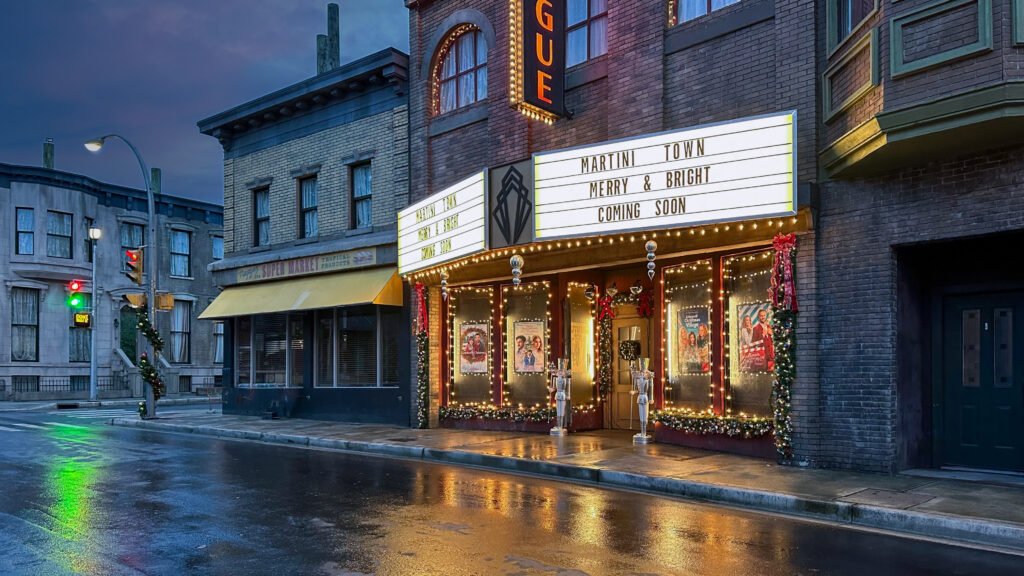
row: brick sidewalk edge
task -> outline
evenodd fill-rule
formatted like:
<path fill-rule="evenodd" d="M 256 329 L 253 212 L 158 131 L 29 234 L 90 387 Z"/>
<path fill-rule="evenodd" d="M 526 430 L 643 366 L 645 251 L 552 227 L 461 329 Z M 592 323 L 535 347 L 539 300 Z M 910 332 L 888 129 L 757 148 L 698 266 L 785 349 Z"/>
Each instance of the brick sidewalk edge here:
<path fill-rule="evenodd" d="M 546 461 L 531 460 L 455 450 L 330 438 L 321 438 L 290 434 L 227 429 L 210 426 L 196 426 L 138 419 L 112 418 L 110 425 L 224 438 L 260 441 L 275 444 L 312 447 L 408 458 L 457 465 L 465 465 L 579 481 L 605 486 L 647 491 L 654 493 L 850 525 L 910 534 L 948 541 L 1000 548 L 1009 552 L 1024 554 L 1024 525 L 970 517 L 913 511 L 869 505 L 818 499 L 802 496 L 714 484 L 679 478 L 660 477 Z"/>

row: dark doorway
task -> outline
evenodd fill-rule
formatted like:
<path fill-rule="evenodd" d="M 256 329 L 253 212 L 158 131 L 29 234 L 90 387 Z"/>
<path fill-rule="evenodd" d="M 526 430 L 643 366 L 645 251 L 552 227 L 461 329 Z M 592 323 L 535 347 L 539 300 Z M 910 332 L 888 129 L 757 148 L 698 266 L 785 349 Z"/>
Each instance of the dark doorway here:
<path fill-rule="evenodd" d="M 1024 351 L 1024 292 L 1006 292 L 946 296 L 943 307 L 942 356 L 942 399 L 944 406 L 941 416 L 942 437 L 941 464 L 945 466 L 1024 472 Z"/>
<path fill-rule="evenodd" d="M 120 332 L 119 337 L 119 344 L 121 349 L 133 364 L 137 364 L 138 360 L 137 341 L 138 328 L 137 330 L 138 319 L 136 310 L 126 306 L 120 309 L 119 328 Z"/>

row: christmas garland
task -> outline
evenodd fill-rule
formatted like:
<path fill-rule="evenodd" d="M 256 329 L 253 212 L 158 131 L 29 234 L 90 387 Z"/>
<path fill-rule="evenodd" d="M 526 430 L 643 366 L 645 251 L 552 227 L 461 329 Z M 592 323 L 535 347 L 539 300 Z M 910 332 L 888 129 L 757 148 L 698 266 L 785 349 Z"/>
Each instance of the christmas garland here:
<path fill-rule="evenodd" d="M 795 288 L 796 238 L 794 234 L 779 234 L 774 238 L 773 247 L 775 251 L 769 295 L 772 303 L 772 323 L 775 354 L 774 377 L 771 400 L 773 411 L 776 449 L 782 458 L 788 460 L 793 457 L 792 423 L 791 414 L 792 389 L 796 376 L 796 331 L 798 307 Z"/>
<path fill-rule="evenodd" d="M 741 417 L 732 417 L 718 416 L 712 413 L 673 409 L 654 411 L 651 416 L 651 420 L 674 430 L 679 430 L 687 433 L 703 435 L 715 434 L 733 437 L 753 438 L 763 436 L 770 433 L 773 429 L 772 419 L 764 417 L 747 416 Z"/>
<path fill-rule="evenodd" d="M 150 385 L 153 391 L 154 405 L 164 395 L 165 389 L 164 384 L 154 364 L 150 362 L 147 353 L 143 352 L 140 356 L 138 364 L 143 381 Z M 142 307 L 137 312 L 137 326 L 149 343 L 156 357 L 163 351 L 164 342 L 161 336 L 151 323 L 147 307 Z M 144 418 L 148 413 L 146 402 L 142 400 L 139 404 L 139 415 Z"/>
<path fill-rule="evenodd" d="M 154 398 L 154 402 L 158 401 L 164 394 L 164 384 L 157 371 L 156 367 L 149 361 L 147 352 L 143 352 L 140 356 L 138 363 L 142 379 L 152 387 Z"/>
<path fill-rule="evenodd" d="M 417 403 L 416 407 L 417 413 L 417 428 L 424 429 L 429 427 L 429 359 L 428 306 L 425 286 L 421 283 L 417 283 L 414 288 L 417 300 L 416 334 L 417 352 Z"/>
<path fill-rule="evenodd" d="M 557 417 L 557 409 L 552 407 L 532 408 L 525 408 L 521 409 L 488 405 L 482 406 L 442 406 L 439 411 L 439 417 L 443 420 L 470 420 L 474 419 L 508 421 L 517 423 L 528 422 L 551 422 Z M 593 411 L 593 407 L 588 409 L 572 408 L 573 414 L 580 414 Z"/>
<path fill-rule="evenodd" d="M 148 310 L 145 306 L 137 310 L 137 325 L 152 347 L 155 353 L 160 354 L 164 347 L 164 342 L 158 331 L 153 327 L 148 314 Z"/>
<path fill-rule="evenodd" d="M 598 344 L 599 362 L 597 379 L 599 396 L 601 400 L 606 399 L 611 390 L 613 378 L 612 321 L 615 315 L 615 307 L 625 303 L 637 303 L 639 299 L 630 292 L 619 292 L 613 296 L 605 295 L 598 299 Z"/>

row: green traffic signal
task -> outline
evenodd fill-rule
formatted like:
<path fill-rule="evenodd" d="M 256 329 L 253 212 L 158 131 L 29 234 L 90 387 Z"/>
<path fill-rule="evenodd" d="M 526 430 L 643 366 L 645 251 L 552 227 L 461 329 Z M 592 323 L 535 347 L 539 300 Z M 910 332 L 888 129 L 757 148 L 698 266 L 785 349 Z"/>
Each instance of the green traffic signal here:
<path fill-rule="evenodd" d="M 79 309 L 84 305 L 84 301 L 79 293 L 74 293 L 70 295 L 67 301 L 68 306 L 75 309 Z"/>

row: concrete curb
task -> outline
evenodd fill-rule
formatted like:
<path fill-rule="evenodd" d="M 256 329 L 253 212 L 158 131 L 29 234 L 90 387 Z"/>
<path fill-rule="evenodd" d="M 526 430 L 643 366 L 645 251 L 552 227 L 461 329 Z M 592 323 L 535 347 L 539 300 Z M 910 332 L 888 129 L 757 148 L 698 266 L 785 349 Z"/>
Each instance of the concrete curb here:
<path fill-rule="evenodd" d="M 909 534 L 948 541 L 994 547 L 1017 553 L 1024 553 L 1024 525 L 976 518 L 889 508 L 737 487 L 719 485 L 672 477 L 654 477 L 627 472 L 455 450 L 330 438 L 322 438 L 288 434 L 227 429 L 211 426 L 194 426 L 149 420 L 112 418 L 110 425 L 236 439 L 253 440 L 276 444 L 316 447 L 422 460 L 457 465 L 471 466 L 585 482 L 604 486 L 638 490 L 690 499 L 861 527 Z"/>
<path fill-rule="evenodd" d="M 47 402 L 43 404 L 32 403 L 27 406 L 0 406 L 0 412 L 18 412 L 52 410 L 57 409 L 57 404 L 76 404 L 77 408 L 66 409 L 70 412 L 76 409 L 93 409 L 107 407 L 136 407 L 143 398 L 130 398 L 128 399 L 112 399 L 95 401 L 83 400 L 66 400 Z M 164 398 L 158 402 L 158 407 L 188 405 L 210 404 L 210 399 L 203 397 L 185 397 L 181 398 Z M 214 405 L 219 407 L 219 403 Z"/>

